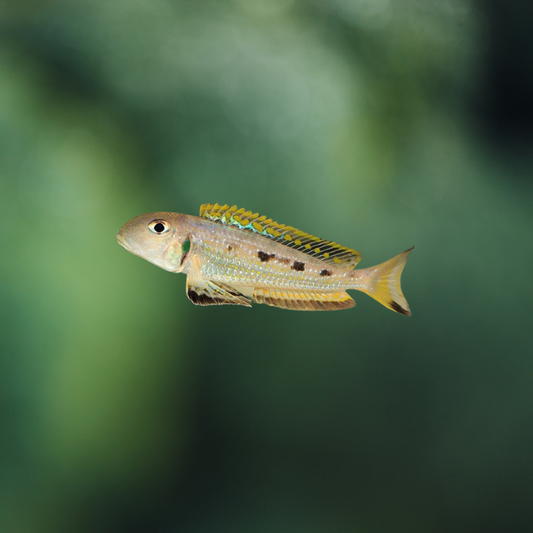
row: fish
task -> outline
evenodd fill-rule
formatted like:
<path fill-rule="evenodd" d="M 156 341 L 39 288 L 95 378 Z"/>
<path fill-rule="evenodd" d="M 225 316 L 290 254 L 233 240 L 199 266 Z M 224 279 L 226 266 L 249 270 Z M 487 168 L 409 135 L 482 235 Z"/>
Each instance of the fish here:
<path fill-rule="evenodd" d="M 265 304 L 279 308 L 297 310 L 337 310 L 355 307 L 355 300 L 345 291 L 357 290 L 367 294 L 391 310 L 407 316 L 411 315 L 410 308 L 402 292 L 400 280 L 407 258 L 414 247 L 379 265 L 364 269 L 355 269 L 361 258 L 359 251 L 322 239 L 243 208 L 216 204 L 202 204 L 199 216 L 168 212 L 157 212 L 137 216 L 125 224 L 117 234 L 117 242 L 128 251 L 170 272 L 186 274 L 186 295 L 192 303 L 203 306 L 231 304 L 251 307 L 252 303 Z"/>

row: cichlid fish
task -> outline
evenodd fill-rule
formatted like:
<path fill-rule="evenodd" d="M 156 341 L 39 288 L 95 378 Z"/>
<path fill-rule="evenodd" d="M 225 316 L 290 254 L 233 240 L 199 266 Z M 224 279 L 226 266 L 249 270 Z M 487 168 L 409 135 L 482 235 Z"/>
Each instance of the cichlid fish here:
<path fill-rule="evenodd" d="M 287 309 L 304 310 L 337 310 L 355 306 L 355 302 L 345 291 L 352 289 L 366 293 L 391 310 L 410 316 L 411 312 L 400 287 L 400 277 L 408 256 L 412 248 L 381 264 L 370 268 L 353 270 L 362 257 L 358 251 L 313 236 L 236 206 L 205 204 L 200 207 L 200 217 L 168 212 L 151 213 L 135 217 L 123 226 L 117 235 L 118 243 L 129 251 L 168 271 L 187 274 L 187 296 L 194 304 L 203 305 L 234 304 L 248 306 L 255 302 Z"/>

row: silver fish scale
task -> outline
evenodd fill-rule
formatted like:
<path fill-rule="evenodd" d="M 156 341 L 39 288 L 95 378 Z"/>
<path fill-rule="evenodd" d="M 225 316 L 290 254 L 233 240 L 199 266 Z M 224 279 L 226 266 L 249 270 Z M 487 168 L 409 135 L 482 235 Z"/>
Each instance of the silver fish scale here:
<path fill-rule="evenodd" d="M 198 253 L 201 258 L 203 277 L 229 284 L 251 285 L 306 290 L 322 291 L 343 290 L 353 286 L 353 281 L 348 282 L 338 275 L 320 277 L 316 271 L 312 273 L 303 271 L 297 271 L 290 268 L 290 266 L 275 259 L 263 262 L 258 262 L 256 256 L 248 252 L 242 257 L 231 255 L 224 250 L 202 243 L 199 247 Z"/>

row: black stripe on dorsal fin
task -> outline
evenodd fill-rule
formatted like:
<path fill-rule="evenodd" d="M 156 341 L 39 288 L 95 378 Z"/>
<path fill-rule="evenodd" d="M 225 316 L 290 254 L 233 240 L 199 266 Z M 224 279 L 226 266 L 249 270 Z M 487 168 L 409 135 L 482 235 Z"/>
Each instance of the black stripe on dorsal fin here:
<path fill-rule="evenodd" d="M 246 231 L 258 234 L 266 237 L 311 256 L 335 265 L 353 268 L 361 260 L 361 254 L 356 250 L 348 248 L 331 241 L 324 240 L 290 226 L 278 223 L 269 218 L 235 206 L 212 204 L 203 204 L 200 209 L 200 216 L 209 220 L 236 227 Z"/>

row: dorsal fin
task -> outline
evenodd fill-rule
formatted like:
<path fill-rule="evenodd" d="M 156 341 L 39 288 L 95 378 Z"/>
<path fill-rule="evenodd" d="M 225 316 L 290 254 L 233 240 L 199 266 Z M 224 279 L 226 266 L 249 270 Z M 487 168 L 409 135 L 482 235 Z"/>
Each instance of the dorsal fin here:
<path fill-rule="evenodd" d="M 360 261 L 361 255 L 358 251 L 345 247 L 331 241 L 327 241 L 301 231 L 293 227 L 278 223 L 268 218 L 236 206 L 213 204 L 203 204 L 200 209 L 200 216 L 209 220 L 237 227 L 243 230 L 261 235 L 314 257 L 338 266 L 346 266 L 352 268 Z"/>

